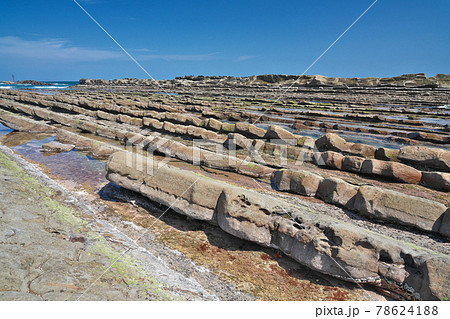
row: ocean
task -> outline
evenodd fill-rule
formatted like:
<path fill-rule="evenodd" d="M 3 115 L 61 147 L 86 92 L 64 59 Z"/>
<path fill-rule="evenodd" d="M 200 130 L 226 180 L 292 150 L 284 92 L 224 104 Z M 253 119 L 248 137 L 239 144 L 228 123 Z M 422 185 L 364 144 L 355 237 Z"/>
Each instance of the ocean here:
<path fill-rule="evenodd" d="M 79 83 L 78 81 L 40 81 L 43 83 L 47 83 L 51 85 L 47 85 L 43 86 L 42 85 L 20 84 L 8 84 L 0 83 L 0 89 L 15 89 L 17 90 L 30 89 L 42 91 L 57 90 L 68 90 L 72 88 L 70 87 Z"/>

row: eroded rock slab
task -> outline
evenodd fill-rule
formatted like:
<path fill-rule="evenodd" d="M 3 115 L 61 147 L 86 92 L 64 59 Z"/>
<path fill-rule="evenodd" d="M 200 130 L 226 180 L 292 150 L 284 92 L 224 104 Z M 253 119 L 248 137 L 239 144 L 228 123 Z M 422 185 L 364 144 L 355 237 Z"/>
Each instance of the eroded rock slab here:
<path fill-rule="evenodd" d="M 426 199 L 407 195 L 394 191 L 388 190 L 366 185 L 359 187 L 358 193 L 356 197 L 354 206 L 356 210 L 362 214 L 365 214 L 373 218 L 378 218 L 416 227 L 429 231 L 439 232 L 441 218 L 447 209 L 445 205 Z"/>
<path fill-rule="evenodd" d="M 371 283 L 375 284 L 383 280 L 394 282 L 405 289 L 412 289 L 417 296 L 423 299 L 442 299 L 448 296 L 448 289 L 442 289 L 435 281 L 449 282 L 449 277 L 431 267 L 438 264 L 441 269 L 448 269 L 450 264 L 449 257 L 420 248 L 414 248 L 409 245 L 326 216 L 322 216 L 275 198 L 226 183 L 213 180 L 198 174 L 177 169 L 167 165 L 159 168 L 156 162 L 140 155 L 131 155 L 121 152 L 112 155 L 107 166 L 107 178 L 117 184 L 140 193 L 154 201 L 169 207 L 182 214 L 217 225 L 230 234 L 265 246 L 276 247 L 302 264 L 316 270 L 344 280 Z M 355 189 L 351 186 L 332 179 L 326 187 L 336 194 L 328 198 L 345 206 L 354 197 Z M 422 208 L 427 211 L 433 208 L 436 215 L 441 208 L 425 201 Z M 425 227 L 429 227 L 431 218 L 426 216 L 415 216 Z M 158 168 L 149 174 L 149 166 Z"/>

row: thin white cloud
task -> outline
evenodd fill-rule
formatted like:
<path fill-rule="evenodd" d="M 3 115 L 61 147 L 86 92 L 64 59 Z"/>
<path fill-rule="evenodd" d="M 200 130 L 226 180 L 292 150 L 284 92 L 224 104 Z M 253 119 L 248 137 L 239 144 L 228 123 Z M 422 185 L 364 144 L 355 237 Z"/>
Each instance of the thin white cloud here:
<path fill-rule="evenodd" d="M 240 56 L 235 59 L 235 62 L 240 62 L 255 58 L 257 56 L 252 56 L 249 55 L 245 56 Z"/>
<path fill-rule="evenodd" d="M 154 52 L 157 50 L 150 50 L 146 48 L 138 48 L 134 49 L 130 49 L 127 51 L 138 52 Z"/>
<path fill-rule="evenodd" d="M 57 62 L 60 61 L 96 61 L 107 60 L 128 59 L 122 51 L 116 50 L 106 50 L 94 49 L 77 46 L 72 45 L 69 41 L 56 39 L 26 40 L 13 36 L 0 37 L 0 56 L 12 59 L 44 60 Z M 141 61 L 154 60 L 177 61 L 203 61 L 216 59 L 216 53 L 206 54 L 145 54 L 154 51 L 146 49 L 135 49 L 131 52 L 141 53 L 135 56 L 136 59 Z"/>
<path fill-rule="evenodd" d="M 31 40 L 25 40 L 18 37 L 10 36 L 0 37 L 0 56 L 9 56 L 13 58 L 24 58 L 32 60 L 70 61 L 94 61 L 123 58 L 123 54 L 119 51 L 91 49 L 82 47 L 72 46 L 68 41 L 55 39 Z"/>
<path fill-rule="evenodd" d="M 100 4 L 105 2 L 102 0 L 77 0 L 80 2 L 87 4 Z"/>
<path fill-rule="evenodd" d="M 194 55 L 188 54 L 154 54 L 140 55 L 136 57 L 140 60 L 156 60 L 177 61 L 202 61 L 213 60 L 217 58 L 216 53 L 213 53 L 209 54 L 198 54 Z"/>

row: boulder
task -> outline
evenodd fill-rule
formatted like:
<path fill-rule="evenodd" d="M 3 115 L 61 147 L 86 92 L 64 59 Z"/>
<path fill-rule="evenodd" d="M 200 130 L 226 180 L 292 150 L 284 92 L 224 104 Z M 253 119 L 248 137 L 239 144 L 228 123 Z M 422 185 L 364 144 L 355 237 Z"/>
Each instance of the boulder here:
<path fill-rule="evenodd" d="M 94 148 L 94 144 L 96 141 L 90 139 L 82 136 L 78 136 L 76 139 L 75 144 L 75 149 L 78 151 L 92 151 Z"/>
<path fill-rule="evenodd" d="M 79 136 L 79 135 L 76 134 L 72 132 L 62 129 L 58 129 L 56 135 L 56 141 L 57 141 L 64 144 L 75 144 Z"/>
<path fill-rule="evenodd" d="M 127 115 L 121 114 L 119 114 L 118 117 L 118 121 L 124 123 L 140 127 L 142 127 L 143 123 L 143 120 L 140 118 L 132 117 Z"/>
<path fill-rule="evenodd" d="M 186 116 L 186 124 L 188 125 L 201 126 L 203 121 L 199 118 L 192 116 Z"/>
<path fill-rule="evenodd" d="M 218 225 L 225 231 L 237 237 L 252 241 L 264 246 L 276 247 L 295 260 L 317 271 L 344 279 L 371 282 L 377 281 L 378 276 L 377 271 L 376 250 L 369 251 L 360 246 L 351 245 L 354 240 L 361 239 L 362 234 L 357 234 L 358 230 L 345 229 L 344 224 L 337 222 L 332 226 L 322 218 L 318 216 L 314 217 L 296 207 L 291 206 L 280 200 L 275 200 L 257 193 L 235 189 L 224 191 L 221 195 L 216 209 Z"/>
<path fill-rule="evenodd" d="M 358 191 L 359 187 L 346 182 L 340 179 L 336 178 L 326 178 L 321 181 L 317 191 L 316 196 L 326 202 L 331 204 L 340 206 L 348 209 L 353 210 L 355 197 Z"/>
<path fill-rule="evenodd" d="M 156 119 L 144 117 L 143 120 L 143 125 L 152 129 L 160 130 L 162 129 L 164 124 L 158 120 Z"/>
<path fill-rule="evenodd" d="M 243 161 L 238 159 L 235 157 L 227 155 L 229 154 L 224 154 L 210 151 L 201 149 L 201 164 L 209 167 L 227 171 L 232 171 L 237 172 L 237 166 Z"/>
<path fill-rule="evenodd" d="M 74 149 L 75 145 L 69 144 L 63 144 L 55 141 L 51 141 L 53 142 L 46 143 L 42 145 L 42 152 L 48 152 L 55 153 L 68 152 Z"/>
<path fill-rule="evenodd" d="M 298 136 L 297 139 L 297 146 L 308 149 L 313 149 L 315 144 L 315 140 L 313 138 L 306 136 Z"/>
<path fill-rule="evenodd" d="M 16 111 L 30 115 L 34 115 L 34 109 L 39 109 L 32 106 L 22 104 L 18 104 L 13 106 Z"/>
<path fill-rule="evenodd" d="M 292 126 L 293 129 L 298 130 L 309 130 L 310 128 L 309 126 L 305 125 L 303 121 L 296 121 Z"/>
<path fill-rule="evenodd" d="M 409 245 L 329 217 L 311 212 L 266 195 L 239 188 L 225 189 L 220 196 L 216 208 L 217 224 L 226 232 L 240 238 L 254 242 L 267 247 L 275 247 L 298 262 L 312 269 L 344 280 L 377 284 L 381 278 L 401 286 L 408 286 L 420 299 L 433 300 L 449 298 L 449 290 L 447 286 L 450 280 L 447 276 L 450 262 L 448 256 L 439 255 L 424 249 L 414 248 Z"/>
<path fill-rule="evenodd" d="M 34 111 L 36 117 L 46 120 L 48 120 L 50 119 L 50 115 L 51 111 L 44 109 L 36 108 Z"/>
<path fill-rule="evenodd" d="M 285 213 L 281 209 L 274 207 L 278 205 L 262 196 L 258 201 L 247 201 L 251 198 L 253 199 L 257 194 L 250 191 L 241 189 L 234 191 L 231 189 L 226 189 L 220 196 L 216 208 L 217 223 L 222 230 L 239 238 L 251 241 L 260 245 L 268 247 L 271 243 L 271 231 L 270 227 L 273 219 L 271 215 L 275 210 L 281 214 Z M 262 213 L 267 210 L 268 214 Z M 262 202 L 261 207 L 257 205 Z M 264 209 L 262 212 L 260 209 Z"/>
<path fill-rule="evenodd" d="M 348 150 L 350 146 L 344 139 L 333 133 L 327 133 L 315 141 L 315 145 L 319 151 L 323 152 L 324 151 L 328 151 L 343 152 Z"/>
<path fill-rule="evenodd" d="M 317 165 L 321 166 L 325 166 L 340 170 L 342 169 L 342 167 L 345 156 L 339 153 L 332 151 L 325 151 L 327 152 L 318 153 L 321 155 L 316 159 Z"/>
<path fill-rule="evenodd" d="M 179 142 L 167 140 L 166 145 L 167 143 L 167 148 L 165 154 L 175 157 L 183 161 L 191 163 L 196 163 L 200 161 L 200 158 L 195 158 L 195 156 L 201 156 L 201 152 L 198 148 L 194 147 L 187 146 Z"/>
<path fill-rule="evenodd" d="M 438 202 L 422 198 L 408 195 L 394 191 L 366 185 L 360 187 L 356 196 L 354 205 L 354 209 L 358 212 L 371 218 L 389 221 L 402 225 L 412 226 L 421 230 L 438 232 L 441 225 L 441 217 L 447 209 L 446 206 Z"/>
<path fill-rule="evenodd" d="M 91 151 L 91 156 L 96 159 L 108 159 L 110 155 L 120 150 L 120 149 L 117 148 L 102 142 L 94 142 L 93 147 Z"/>
<path fill-rule="evenodd" d="M 218 132 L 220 131 L 222 126 L 222 122 L 219 121 L 215 119 L 209 119 L 206 125 L 206 128 L 213 131 Z"/>
<path fill-rule="evenodd" d="M 66 144 L 74 144 L 77 151 L 85 151 L 90 153 L 94 158 L 101 159 L 105 159 L 109 157 L 113 153 L 121 150 L 121 148 L 102 142 L 95 140 L 61 129 L 57 130 L 56 141 Z"/>
<path fill-rule="evenodd" d="M 173 133 L 175 134 L 182 135 L 182 136 L 187 134 L 187 130 L 188 130 L 187 126 L 181 125 L 175 125 L 175 128 Z"/>
<path fill-rule="evenodd" d="M 262 137 L 263 139 L 266 134 L 265 130 L 254 125 L 249 123 L 239 122 L 238 121 L 235 125 L 235 132 L 243 135 L 249 138 L 261 139 Z"/>
<path fill-rule="evenodd" d="M 362 165 L 360 172 L 363 174 L 369 174 L 382 176 L 397 181 L 412 184 L 416 184 L 420 182 L 422 176 L 421 172 L 414 168 L 404 164 L 395 162 L 390 162 L 373 159 L 369 160 L 365 160 Z"/>
<path fill-rule="evenodd" d="M 442 191 L 450 192 L 450 173 L 432 172 L 422 172 L 421 184 L 429 188 Z"/>
<path fill-rule="evenodd" d="M 49 114 L 49 119 L 56 123 L 65 125 L 71 127 L 75 127 L 79 126 L 76 124 L 81 123 L 90 123 L 86 125 L 92 124 L 93 123 L 88 120 L 84 121 L 79 121 L 75 120 L 73 116 L 69 116 L 61 113 L 51 112 Z M 95 133 L 95 128 L 93 132 Z"/>
<path fill-rule="evenodd" d="M 118 115 L 113 114 L 106 112 L 98 110 L 96 113 L 96 116 L 100 119 L 104 119 L 109 121 L 116 122 L 118 117 Z"/>
<path fill-rule="evenodd" d="M 235 124 L 226 122 L 223 122 L 220 130 L 223 133 L 227 133 L 234 132 L 235 130 Z"/>
<path fill-rule="evenodd" d="M 166 113 L 163 113 L 164 119 L 169 121 L 172 122 L 178 122 L 178 118 L 179 118 L 178 116 L 182 114 L 168 112 L 164 112 Z"/>
<path fill-rule="evenodd" d="M 145 113 L 145 117 L 147 118 L 151 118 L 156 119 L 162 121 L 166 120 L 166 113 L 162 112 L 154 111 L 146 111 Z"/>
<path fill-rule="evenodd" d="M 412 132 L 414 133 L 410 133 L 406 136 L 409 138 L 414 139 L 431 142 L 434 143 L 445 144 L 450 142 L 450 138 L 448 135 L 444 135 L 436 134 L 425 132 Z"/>
<path fill-rule="evenodd" d="M 283 144 L 276 144 L 268 142 L 265 142 L 263 147 L 263 151 L 268 154 L 278 157 L 285 158 L 287 155 L 289 145 Z"/>
<path fill-rule="evenodd" d="M 342 170 L 359 173 L 361 170 L 362 165 L 365 160 L 364 158 L 356 156 L 345 156 L 342 165 Z"/>
<path fill-rule="evenodd" d="M 117 113 L 121 111 L 121 107 L 115 104 L 109 103 L 104 103 L 102 104 L 101 105 L 101 109 L 107 111 L 111 112 L 115 112 Z M 81 106 L 83 106 L 79 104 L 81 103 L 77 103 Z"/>
<path fill-rule="evenodd" d="M 101 125 L 103 126 L 98 126 L 96 130 L 96 134 L 99 136 L 106 137 L 106 138 L 115 139 L 117 135 L 116 133 L 116 129 L 114 129 L 108 126 L 105 126 Z"/>
<path fill-rule="evenodd" d="M 166 121 L 162 123 L 164 124 L 163 125 L 162 130 L 167 131 L 165 132 L 175 133 L 177 125 L 167 121 Z"/>
<path fill-rule="evenodd" d="M 5 111 L 0 110 L 0 123 L 1 123 L 12 129 L 20 132 L 39 133 L 54 133 L 57 129 L 54 127 L 22 116 L 18 115 Z"/>
<path fill-rule="evenodd" d="M 98 124 L 89 120 L 79 120 L 75 121 L 75 127 L 81 129 L 82 131 L 90 133 L 95 134 L 97 130 Z M 52 119 L 53 121 L 53 118 Z"/>
<path fill-rule="evenodd" d="M 286 154 L 287 158 L 291 159 L 295 159 L 296 160 L 302 152 L 307 151 L 312 152 L 312 151 L 299 148 L 295 146 L 288 145 L 287 148 Z"/>
<path fill-rule="evenodd" d="M 273 143 L 282 144 L 297 145 L 297 136 L 290 132 L 276 125 L 270 125 L 267 130 L 265 135 L 264 138 L 269 140 Z"/>
<path fill-rule="evenodd" d="M 301 165 L 302 162 L 314 162 L 314 153 L 312 150 L 308 149 L 301 148 L 289 145 L 288 144 L 286 154 L 287 158 L 292 159 L 296 161 L 296 165 Z"/>
<path fill-rule="evenodd" d="M 262 140 L 254 139 L 252 142 L 251 149 L 249 149 L 253 152 L 263 152 L 266 143 Z"/>
<path fill-rule="evenodd" d="M 197 138 L 202 138 L 202 135 L 204 130 L 203 128 L 190 125 L 187 128 L 187 134 L 190 136 Z"/>
<path fill-rule="evenodd" d="M 146 137 L 143 135 L 139 133 L 127 131 L 125 134 L 126 141 L 126 145 L 128 146 L 132 145 L 135 146 L 141 144 Z"/>
<path fill-rule="evenodd" d="M 114 129 L 115 137 L 115 139 L 124 143 L 125 141 L 126 143 L 126 136 L 125 138 L 127 131 L 120 129 Z"/>
<path fill-rule="evenodd" d="M 251 162 L 237 158 L 228 154 L 224 154 L 202 149 L 198 149 L 193 151 L 197 157 L 200 153 L 200 164 L 205 166 L 222 170 L 236 172 L 248 176 L 260 178 L 261 177 L 269 177 L 273 173 L 274 169 L 254 162 Z"/>
<path fill-rule="evenodd" d="M 444 172 L 450 172 L 450 151 L 442 149 L 422 146 L 406 146 L 401 148 L 397 158 L 402 162 L 420 167 L 424 167 Z"/>
<path fill-rule="evenodd" d="M 296 160 L 295 165 L 301 165 L 305 162 L 308 162 L 313 163 L 316 161 L 315 157 L 315 153 L 311 150 L 307 150 L 302 149 L 301 148 L 299 152 L 295 152 L 295 155 L 297 157 L 292 157 L 292 158 Z M 292 155 L 294 155 L 294 154 L 290 154 L 290 150 L 288 147 L 288 158 L 291 158 Z"/>
<path fill-rule="evenodd" d="M 140 118 L 144 116 L 144 111 L 142 110 L 126 108 L 121 108 L 121 112 L 123 112 L 132 116 L 133 117 L 138 117 Z"/>
<path fill-rule="evenodd" d="M 234 150 L 239 149 L 243 149 L 250 150 L 252 146 L 253 141 L 240 134 L 234 133 L 229 133 L 227 137 L 227 140 L 222 144 L 228 149 Z"/>
<path fill-rule="evenodd" d="M 277 190 L 281 191 L 285 191 L 297 194 L 308 196 L 315 196 L 317 190 L 323 178 L 319 175 L 310 172 L 298 170 L 277 170 L 272 174 L 271 178 L 271 182 L 272 186 Z"/>
<path fill-rule="evenodd" d="M 439 233 L 445 236 L 450 238 L 450 207 L 444 214 L 442 218 L 441 224 L 439 229 Z"/>
<path fill-rule="evenodd" d="M 250 162 L 245 160 L 236 159 L 237 164 L 236 167 L 236 171 L 240 174 L 241 174 L 252 177 L 259 178 L 263 178 L 270 177 L 273 173 L 275 169 L 259 164 L 254 162 Z"/>
<path fill-rule="evenodd" d="M 390 133 L 389 131 L 381 129 L 371 128 L 368 131 L 368 133 L 380 135 L 389 135 Z"/>
<path fill-rule="evenodd" d="M 196 219 L 207 221 L 215 225 L 216 223 L 214 211 L 219 197 L 223 190 L 232 186 L 195 173 L 167 165 L 161 166 L 150 157 L 145 157 L 141 155 L 122 152 L 116 152 L 110 158 L 107 164 L 107 179 L 116 184 L 138 192 L 149 199 L 172 209 L 179 213 L 190 217 Z"/>
<path fill-rule="evenodd" d="M 392 149 L 381 147 L 377 149 L 375 153 L 375 159 L 387 161 L 398 161 L 397 159 L 398 153 L 399 155 L 400 150 L 394 149 Z"/>
<path fill-rule="evenodd" d="M 218 143 L 222 143 L 228 138 L 224 136 L 215 132 L 209 130 L 203 129 L 201 132 L 201 133 L 200 137 L 205 140 L 209 140 L 214 141 Z"/>
<path fill-rule="evenodd" d="M 350 146 L 348 150 L 343 152 L 346 152 L 352 155 L 365 157 L 366 158 L 372 158 L 375 156 L 375 152 L 376 150 L 373 146 L 365 144 L 357 143 L 348 143 Z"/>

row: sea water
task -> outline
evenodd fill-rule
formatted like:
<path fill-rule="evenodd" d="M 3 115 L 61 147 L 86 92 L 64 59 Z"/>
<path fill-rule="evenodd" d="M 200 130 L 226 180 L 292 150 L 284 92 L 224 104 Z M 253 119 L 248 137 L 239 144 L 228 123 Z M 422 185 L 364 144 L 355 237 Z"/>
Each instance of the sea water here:
<path fill-rule="evenodd" d="M 42 85 L 20 84 L 13 84 L 7 83 L 9 84 L 0 83 L 0 89 L 11 89 L 20 90 L 29 89 L 42 91 L 51 90 L 67 90 L 71 89 L 71 87 L 78 84 L 80 82 L 76 81 L 42 81 L 42 83 L 46 83 L 50 85 Z"/>

